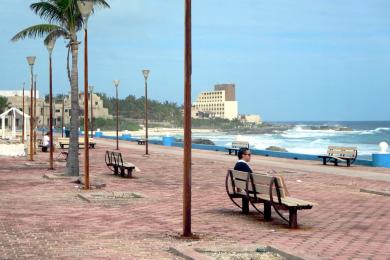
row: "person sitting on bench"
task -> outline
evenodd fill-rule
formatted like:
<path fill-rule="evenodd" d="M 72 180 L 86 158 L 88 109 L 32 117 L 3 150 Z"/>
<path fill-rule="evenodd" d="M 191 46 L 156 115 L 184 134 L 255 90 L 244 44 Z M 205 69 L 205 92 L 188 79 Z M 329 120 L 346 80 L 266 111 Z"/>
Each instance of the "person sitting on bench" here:
<path fill-rule="evenodd" d="M 50 141 L 49 132 L 47 132 L 43 138 L 42 143 L 42 152 L 47 152 L 49 147 L 50 147 Z"/>
<path fill-rule="evenodd" d="M 234 170 L 236 170 L 251 173 L 253 172 L 249 165 L 248 166 L 248 162 L 250 162 L 251 157 L 251 153 L 249 149 L 250 148 L 240 148 L 238 152 L 238 159 L 239 159 L 235 165 Z"/>

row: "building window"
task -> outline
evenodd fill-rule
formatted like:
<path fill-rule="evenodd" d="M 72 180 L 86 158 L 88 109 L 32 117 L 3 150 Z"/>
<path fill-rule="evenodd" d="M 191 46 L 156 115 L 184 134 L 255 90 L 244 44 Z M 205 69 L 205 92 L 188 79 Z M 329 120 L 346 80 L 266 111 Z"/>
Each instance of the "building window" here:
<path fill-rule="evenodd" d="M 55 110 L 56 113 L 60 113 L 60 110 L 58 109 Z"/>

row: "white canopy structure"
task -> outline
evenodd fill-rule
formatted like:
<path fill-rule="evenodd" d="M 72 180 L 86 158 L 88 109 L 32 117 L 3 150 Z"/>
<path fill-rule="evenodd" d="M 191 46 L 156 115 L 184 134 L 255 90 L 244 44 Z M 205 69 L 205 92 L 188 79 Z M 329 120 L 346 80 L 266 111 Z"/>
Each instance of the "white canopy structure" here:
<path fill-rule="evenodd" d="M 30 116 L 26 114 L 14 107 L 12 107 L 0 115 L 1 124 L 2 138 L 3 139 L 7 138 L 6 137 L 6 119 L 8 119 L 8 130 L 10 125 L 11 127 L 11 136 L 12 138 L 16 138 L 16 127 L 17 129 L 16 121 L 17 117 L 20 121 L 21 123 L 23 116 L 24 113 L 24 131 L 25 136 L 21 137 L 25 139 L 26 139 L 28 127 L 29 125 L 28 123 L 30 119 Z M 22 128 L 22 123 L 21 126 Z"/>

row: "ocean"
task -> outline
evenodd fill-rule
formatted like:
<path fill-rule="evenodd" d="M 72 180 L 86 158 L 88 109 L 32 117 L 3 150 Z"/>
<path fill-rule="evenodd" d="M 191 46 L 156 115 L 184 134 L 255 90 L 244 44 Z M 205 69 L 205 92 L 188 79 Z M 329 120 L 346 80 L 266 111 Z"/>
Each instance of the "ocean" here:
<path fill-rule="evenodd" d="M 193 134 L 193 139 L 198 138 L 204 138 L 213 141 L 216 145 L 225 146 L 230 146 L 232 141 L 238 140 L 243 141 L 248 141 L 251 148 L 260 149 L 265 149 L 270 146 L 276 146 L 285 148 L 289 152 L 317 155 L 324 154 L 325 155 L 328 145 L 358 147 L 358 158 L 363 159 L 371 159 L 371 154 L 379 151 L 378 143 L 385 141 L 390 144 L 390 121 L 344 121 L 336 122 L 314 121 L 308 122 L 269 122 L 272 124 L 282 124 L 293 125 L 289 130 L 263 134 L 236 135 L 230 134 L 223 134 L 214 132 L 198 134 Z M 329 126 L 346 127 L 350 129 L 343 131 L 329 129 L 319 129 L 325 126 Z"/>

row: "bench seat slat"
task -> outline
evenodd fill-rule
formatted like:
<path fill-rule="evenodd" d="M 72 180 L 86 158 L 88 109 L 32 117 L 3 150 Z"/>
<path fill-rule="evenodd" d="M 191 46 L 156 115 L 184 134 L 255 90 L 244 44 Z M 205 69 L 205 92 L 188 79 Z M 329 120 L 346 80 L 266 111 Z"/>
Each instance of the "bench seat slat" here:
<path fill-rule="evenodd" d="M 317 204 L 311 202 L 295 198 L 291 197 L 283 197 L 285 198 L 281 198 L 281 203 L 289 207 L 302 207 L 313 206 Z M 257 198 L 258 197 L 263 200 L 268 201 L 270 201 L 270 197 L 269 194 L 257 194 Z M 273 196 L 274 199 L 272 200 L 276 203 L 278 203 L 278 199 L 277 196 Z"/>
<path fill-rule="evenodd" d="M 136 166 L 132 163 L 127 162 L 123 162 L 123 166 L 126 167 L 134 167 Z"/>

